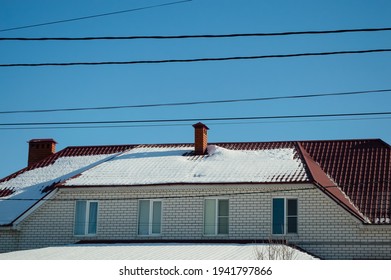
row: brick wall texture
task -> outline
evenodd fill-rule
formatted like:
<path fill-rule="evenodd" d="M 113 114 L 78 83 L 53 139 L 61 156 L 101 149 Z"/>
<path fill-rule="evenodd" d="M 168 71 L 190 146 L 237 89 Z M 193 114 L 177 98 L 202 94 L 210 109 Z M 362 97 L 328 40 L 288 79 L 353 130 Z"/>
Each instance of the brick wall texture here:
<path fill-rule="evenodd" d="M 29 249 L 70 244 L 82 240 L 147 240 L 151 239 L 172 240 L 207 240 L 216 239 L 239 240 L 269 240 L 274 238 L 271 233 L 272 199 L 276 197 L 298 198 L 298 234 L 283 236 L 287 241 L 318 257 L 325 259 L 391 259 L 391 225 L 365 225 L 342 208 L 311 184 L 287 185 L 270 185 L 214 185 L 130 187 L 110 187 L 61 189 L 53 198 L 42 205 L 19 224 L 16 229 L 0 231 L 0 252 Z M 203 233 L 204 199 L 215 197 L 229 199 L 229 235 L 205 236 Z M 140 198 L 162 199 L 162 227 L 160 236 L 139 236 L 137 228 L 138 220 L 138 202 Z M 97 234 L 93 236 L 78 237 L 73 235 L 75 210 L 75 201 L 80 199 L 99 201 Z"/>

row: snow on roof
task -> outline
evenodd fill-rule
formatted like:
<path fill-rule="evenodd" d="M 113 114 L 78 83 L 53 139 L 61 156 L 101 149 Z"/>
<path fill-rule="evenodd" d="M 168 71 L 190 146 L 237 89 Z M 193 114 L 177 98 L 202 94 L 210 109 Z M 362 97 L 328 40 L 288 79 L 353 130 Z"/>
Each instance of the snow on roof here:
<path fill-rule="evenodd" d="M 190 244 L 176 243 L 144 244 L 101 244 L 73 245 L 58 247 L 51 247 L 39 249 L 20 251 L 0 254 L 0 259 L 7 260 L 254 260 L 258 259 L 260 255 L 263 255 L 264 259 L 268 259 L 270 247 L 266 244 Z M 315 258 L 303 252 L 284 245 L 270 245 L 278 252 L 292 253 L 291 259 L 300 260 L 314 260 Z M 276 259 L 281 259 L 281 254 L 276 253 Z"/>
<path fill-rule="evenodd" d="M 112 155 L 79 156 L 73 157 L 63 157 L 56 160 L 53 164 L 43 167 L 27 171 L 10 180 L 1 182 L 0 185 L 0 189 L 12 189 L 13 191 L 8 196 L 0 198 L 0 225 L 7 225 L 11 223 L 43 197 L 48 194 L 47 188 L 56 183 L 62 182 L 67 179 L 112 157 L 116 154 Z"/>
<path fill-rule="evenodd" d="M 206 156 L 193 156 L 191 148 L 181 147 L 167 147 L 145 146 L 133 149 L 84 172 L 80 175 L 65 182 L 64 186 L 91 186 L 114 185 L 144 185 L 178 183 L 216 183 L 255 182 L 269 183 L 278 182 L 295 182 L 308 181 L 307 173 L 300 158 L 296 156 L 296 151 L 292 148 L 287 148 L 256 150 L 230 150 L 218 146 L 210 145 Z"/>

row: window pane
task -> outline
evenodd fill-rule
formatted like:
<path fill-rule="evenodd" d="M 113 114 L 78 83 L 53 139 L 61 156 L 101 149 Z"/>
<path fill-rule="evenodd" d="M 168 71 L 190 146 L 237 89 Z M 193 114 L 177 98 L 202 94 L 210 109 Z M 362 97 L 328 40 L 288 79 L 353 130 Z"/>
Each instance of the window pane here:
<path fill-rule="evenodd" d="M 160 234 L 161 232 L 161 221 L 162 205 L 161 201 L 154 201 L 153 204 L 152 224 L 152 233 L 155 234 Z"/>
<path fill-rule="evenodd" d="M 275 234 L 284 234 L 284 199 L 282 198 L 274 198 L 273 201 L 273 209 L 272 214 L 273 212 L 272 229 L 272 233 Z"/>
<path fill-rule="evenodd" d="M 288 217 L 287 221 L 288 221 L 287 229 L 287 233 L 297 233 L 297 217 Z"/>
<path fill-rule="evenodd" d="M 297 216 L 297 199 L 288 199 L 287 202 L 287 212 L 288 210 L 287 215 L 290 216 Z"/>
<path fill-rule="evenodd" d="M 218 203 L 218 216 L 228 216 L 229 214 L 229 205 L 228 200 L 219 200 Z"/>
<path fill-rule="evenodd" d="M 75 217 L 74 234 L 77 235 L 84 235 L 85 233 L 86 212 L 86 201 L 76 201 L 76 212 Z"/>
<path fill-rule="evenodd" d="M 148 235 L 149 233 L 149 217 L 150 201 L 148 200 L 140 200 L 139 203 L 139 215 L 138 234 L 141 235 Z"/>
<path fill-rule="evenodd" d="M 207 199 L 205 200 L 204 213 L 204 234 L 216 234 L 215 230 L 216 208 L 216 200 L 214 199 Z"/>
<path fill-rule="evenodd" d="M 97 230 L 97 221 L 98 203 L 96 202 L 90 202 L 89 212 L 88 227 L 88 234 L 96 234 Z"/>
<path fill-rule="evenodd" d="M 228 222 L 229 224 L 228 220 L 229 221 L 228 217 L 219 217 L 218 220 L 218 234 L 228 234 L 229 225 Z"/>

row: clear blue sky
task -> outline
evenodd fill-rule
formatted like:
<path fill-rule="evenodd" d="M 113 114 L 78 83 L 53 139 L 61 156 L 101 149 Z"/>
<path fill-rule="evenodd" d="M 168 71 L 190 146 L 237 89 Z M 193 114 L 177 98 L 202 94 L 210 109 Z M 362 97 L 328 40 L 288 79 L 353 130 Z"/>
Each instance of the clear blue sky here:
<path fill-rule="evenodd" d="M 353 55 L 175 64 L 130 65 L 14 68 L 0 68 L 0 111 L 107 106 L 265 97 L 287 95 L 341 92 L 391 88 L 391 52 Z M 249 33 L 391 27 L 391 1 L 331 0 L 326 1 L 194 0 L 189 2 L 85 20 L 4 32 L 0 32 L 0 37 L 57 37 L 204 34 Z M 18 63 L 145 60 L 258 55 L 391 48 L 391 31 L 371 33 L 277 37 L 172 40 L 160 41 L 142 40 L 134 41 L 31 42 L 0 41 L 0 63 Z M 309 99 L 161 108 L 149 108 L 63 113 L 19 114 L 0 114 L 0 123 L 164 119 L 320 114 L 391 111 L 391 92 L 358 96 Z M 57 151 L 72 145 L 109 145 L 116 144 L 193 142 L 193 129 L 190 123 L 184 126 L 90 129 L 42 129 L 0 130 L 0 178 L 25 167 L 27 160 L 27 141 L 34 138 L 53 138 L 58 142 Z M 210 141 L 264 141 L 326 139 L 380 138 L 391 144 L 390 119 L 339 121 L 276 121 L 244 123 L 239 124 L 208 122 Z M 48 0 L 24 1 L 0 0 L 0 29 L 22 26 L 156 5 L 171 2 L 175 0 L 52 1 Z"/>

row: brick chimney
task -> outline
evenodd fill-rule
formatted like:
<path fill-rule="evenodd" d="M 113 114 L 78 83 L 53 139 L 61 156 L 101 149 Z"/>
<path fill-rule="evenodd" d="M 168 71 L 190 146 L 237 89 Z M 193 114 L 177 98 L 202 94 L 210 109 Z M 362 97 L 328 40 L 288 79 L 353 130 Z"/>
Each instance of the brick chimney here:
<path fill-rule="evenodd" d="M 33 139 L 28 142 L 29 143 L 28 162 L 28 166 L 30 166 L 35 163 L 38 162 L 55 153 L 56 145 L 57 143 L 52 139 Z"/>
<path fill-rule="evenodd" d="M 193 126 L 195 129 L 195 134 L 194 149 L 194 153 L 197 155 L 204 155 L 206 152 L 207 147 L 208 143 L 207 134 L 207 130 L 209 130 L 209 128 L 205 125 L 202 123 L 200 122 L 193 125 Z"/>

